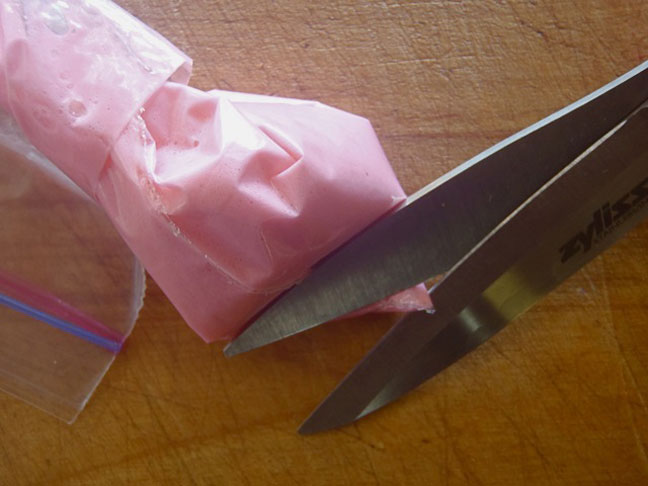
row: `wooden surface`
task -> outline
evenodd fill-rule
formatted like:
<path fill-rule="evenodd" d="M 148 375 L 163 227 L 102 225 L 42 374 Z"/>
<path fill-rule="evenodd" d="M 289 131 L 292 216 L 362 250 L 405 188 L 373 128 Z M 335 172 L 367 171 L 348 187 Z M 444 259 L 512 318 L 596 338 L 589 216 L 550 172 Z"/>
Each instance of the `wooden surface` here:
<path fill-rule="evenodd" d="M 390 325 L 391 317 L 365 318 L 338 322 L 230 361 L 191 332 L 152 281 L 140 320 L 130 340 L 74 426 L 68 426 L 6 395 L 0 395 L 0 484 L 84 485 L 89 484 L 311 484 L 315 485 L 468 484 L 648 485 L 648 329 L 648 224 L 644 224 L 491 341 L 395 405 L 347 428 L 304 438 L 295 433 L 298 424 Z M 294 0 L 234 0 L 230 1 L 124 0 L 122 4 L 173 41 L 195 59 L 194 86 L 316 99 L 371 118 L 406 191 L 411 192 L 495 142 L 606 83 L 648 58 L 648 9 L 644 0 L 409 2 L 336 0 L 319 4 Z"/>

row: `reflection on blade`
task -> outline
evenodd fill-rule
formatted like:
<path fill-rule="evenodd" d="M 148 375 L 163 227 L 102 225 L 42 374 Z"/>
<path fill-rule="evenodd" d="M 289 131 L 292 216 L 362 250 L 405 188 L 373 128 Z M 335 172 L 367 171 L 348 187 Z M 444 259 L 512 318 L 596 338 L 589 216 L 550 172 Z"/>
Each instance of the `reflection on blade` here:
<path fill-rule="evenodd" d="M 319 264 L 305 281 L 288 291 L 225 349 L 225 354 L 231 356 L 272 342 L 316 326 L 445 272 L 479 242 L 499 223 L 551 178 L 640 105 L 648 96 L 648 63 L 644 63 L 612 83 L 496 145 L 437 180 L 410 198 L 407 206 L 378 222 Z"/>
<path fill-rule="evenodd" d="M 398 323 L 315 411 L 300 429 L 304 433 L 311 433 L 345 424 L 389 403 L 434 375 L 489 338 L 641 221 L 648 215 L 648 127 L 648 109 L 644 109 L 611 132 L 538 192 L 501 224 L 452 270 L 431 292 L 438 311 L 431 315 L 421 313 L 409 316 Z"/>

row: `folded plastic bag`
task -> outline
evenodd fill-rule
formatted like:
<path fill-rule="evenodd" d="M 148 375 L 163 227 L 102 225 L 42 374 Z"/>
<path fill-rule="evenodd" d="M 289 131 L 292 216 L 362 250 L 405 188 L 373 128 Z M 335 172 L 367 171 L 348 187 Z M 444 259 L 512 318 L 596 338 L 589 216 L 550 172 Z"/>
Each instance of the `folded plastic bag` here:
<path fill-rule="evenodd" d="M 382 215 L 392 210 L 406 198 L 367 119 L 313 102 L 217 91 L 203 92 L 186 86 L 191 61 L 166 40 L 109 1 L 39 1 L 5 1 L 1 13 L 2 42 L 0 46 L 0 104 L 9 110 L 33 144 L 102 205 L 120 233 L 191 327 L 207 341 L 231 338 L 266 304 L 307 274 L 312 265 Z M 422 287 L 399 294 L 378 307 L 388 310 L 414 310 L 431 305 Z"/>
<path fill-rule="evenodd" d="M 7 114 L 0 113 L 0 290 L 0 389 L 19 397 L 70 423 L 82 409 L 132 329 L 144 295 L 144 272 L 101 209 L 65 176 L 24 140 Z"/>

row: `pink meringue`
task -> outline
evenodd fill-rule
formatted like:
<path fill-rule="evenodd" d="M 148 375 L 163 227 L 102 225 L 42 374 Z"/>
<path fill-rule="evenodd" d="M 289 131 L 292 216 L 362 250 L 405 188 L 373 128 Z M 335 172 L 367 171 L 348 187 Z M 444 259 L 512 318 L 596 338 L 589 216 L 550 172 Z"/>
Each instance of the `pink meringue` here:
<path fill-rule="evenodd" d="M 31 142 L 102 206 L 124 239 L 191 327 L 206 341 L 232 338 L 266 304 L 305 276 L 317 261 L 405 200 L 404 194 L 368 120 L 315 102 L 220 91 L 205 92 L 186 86 L 192 62 L 172 44 L 108 0 L 29 2 L 8 0 L 0 8 L 0 105 L 13 116 Z M 402 292 L 380 304 L 380 309 L 406 311 L 430 307 L 429 297 L 422 287 Z"/>

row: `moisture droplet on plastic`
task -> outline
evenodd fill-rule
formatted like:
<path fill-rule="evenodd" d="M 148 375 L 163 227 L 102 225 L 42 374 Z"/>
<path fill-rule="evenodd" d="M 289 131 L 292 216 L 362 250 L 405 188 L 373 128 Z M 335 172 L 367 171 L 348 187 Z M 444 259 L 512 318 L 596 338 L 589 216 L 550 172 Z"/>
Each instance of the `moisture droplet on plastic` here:
<path fill-rule="evenodd" d="M 86 1 L 82 5 L 83 10 L 87 13 L 91 15 L 97 15 L 101 12 L 97 8 Z"/>
<path fill-rule="evenodd" d="M 33 110 L 32 114 L 34 119 L 43 127 L 47 129 L 52 127 L 53 123 L 48 108 L 44 106 L 40 106 Z"/>
<path fill-rule="evenodd" d="M 87 112 L 86 106 L 80 101 L 76 100 L 74 100 L 69 103 L 68 107 L 68 111 L 72 116 L 76 117 L 80 117 L 86 114 Z"/>
<path fill-rule="evenodd" d="M 52 4 L 45 8 L 39 13 L 48 28 L 54 33 L 58 35 L 65 35 L 69 29 L 68 21 L 58 5 Z"/>

